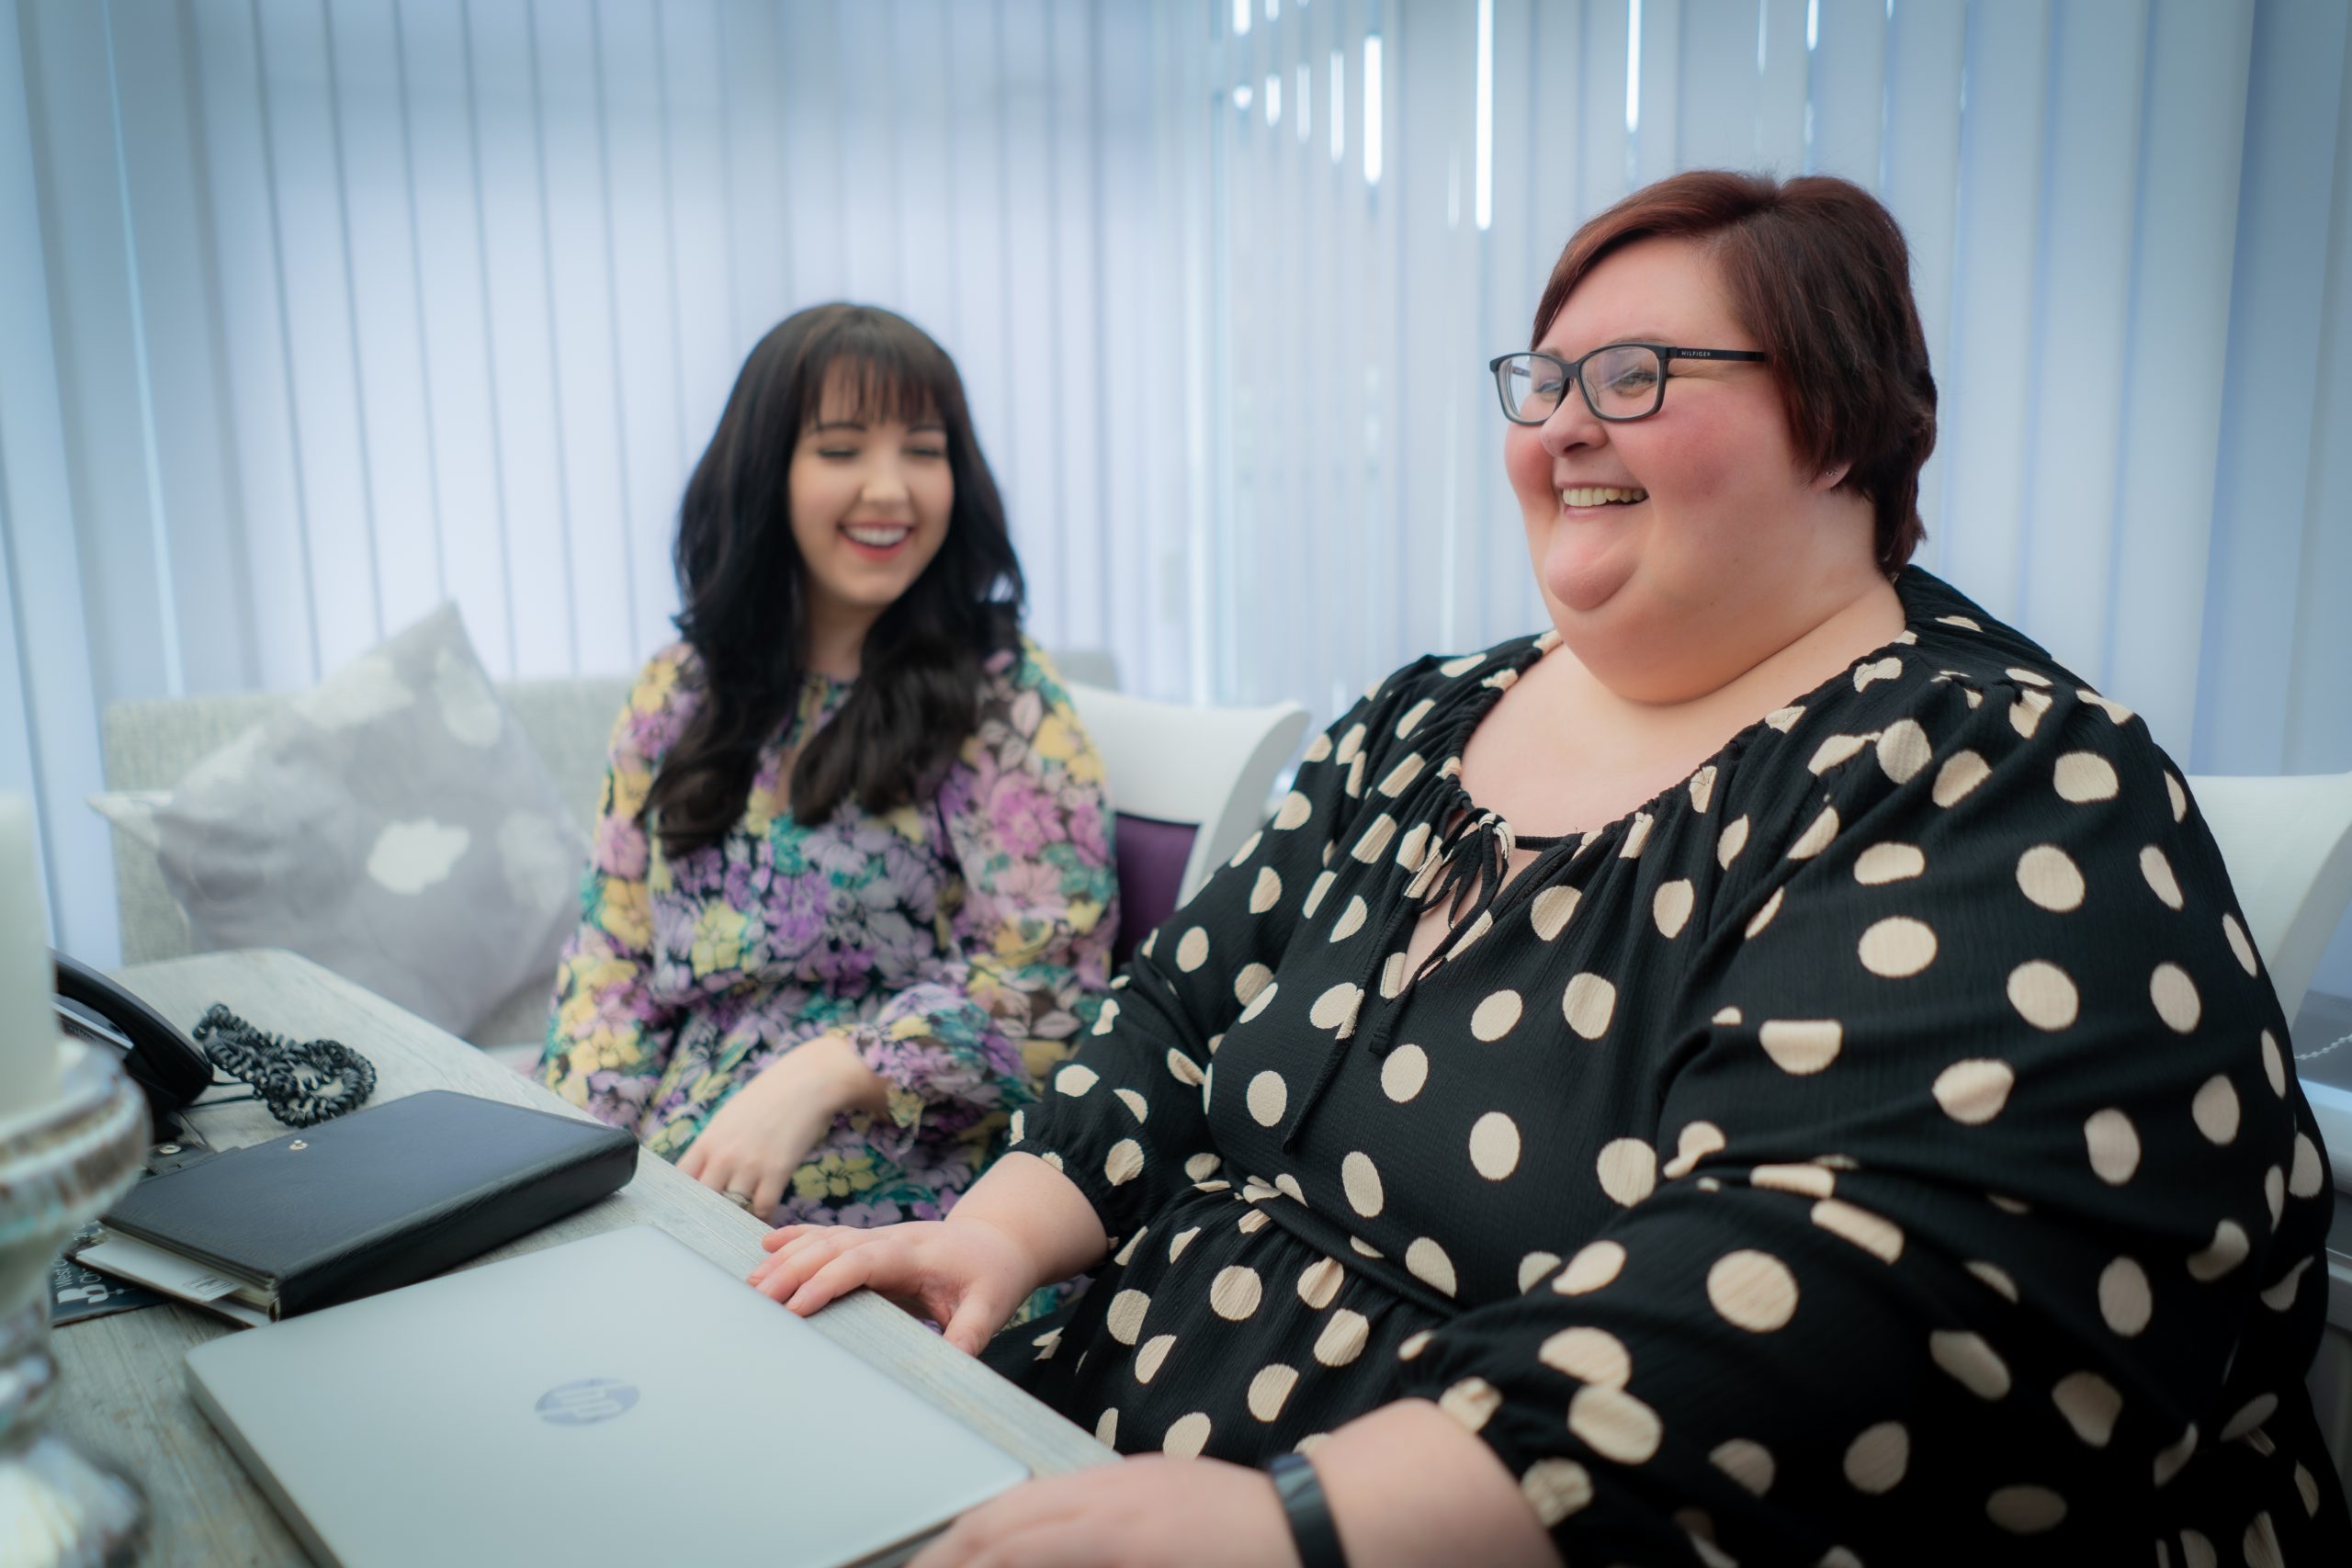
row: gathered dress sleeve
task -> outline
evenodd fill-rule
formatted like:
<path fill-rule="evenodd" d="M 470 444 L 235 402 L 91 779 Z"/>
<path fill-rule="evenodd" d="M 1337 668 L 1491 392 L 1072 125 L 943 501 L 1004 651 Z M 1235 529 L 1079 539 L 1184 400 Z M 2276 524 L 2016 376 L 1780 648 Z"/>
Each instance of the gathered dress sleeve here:
<path fill-rule="evenodd" d="M 1060 1057 L 1102 1006 L 1116 922 L 1116 879 L 1102 763 L 1068 695 L 1042 653 L 1025 641 L 993 662 L 981 720 L 929 807 L 961 886 L 941 903 L 941 957 L 850 1034 L 862 1060 L 888 1085 L 888 1118 L 904 1135 L 928 1116 L 1000 1114 L 1034 1100 L 1036 1072 Z"/>
<path fill-rule="evenodd" d="M 1433 1400 L 1493 1446 L 1573 1563 L 2106 1562 L 2154 1532 L 2171 1484 L 2210 1500 L 2295 1495 L 2254 1480 L 2320 1333 L 2331 1183 L 2287 1059 L 2285 1024 L 2209 834 L 2143 726 L 2106 700 L 2031 682 L 1939 691 L 1881 733 L 1823 738 L 1796 809 L 1753 819 L 1733 800 L 1709 875 L 1720 877 L 1686 1013 L 1660 1043 L 1678 1060 L 1663 1089 L 1656 1185 L 1544 1282 L 1464 1314 L 1404 1347 L 1399 1391 Z M 2245 1560 L 2294 1525 L 2244 1504 Z"/>
<path fill-rule="evenodd" d="M 1052 1075 L 1038 1104 L 1015 1120 L 1013 1147 L 1053 1162 L 1080 1187 L 1114 1241 L 1138 1231 L 1157 1207 L 1199 1182 L 1224 1183 L 1205 1110 L 1216 1050 L 1228 1026 L 1269 1006 L 1277 991 L 1272 974 L 1299 923 L 1317 913 L 1334 878 L 1328 868 L 1338 849 L 1338 838 L 1366 791 L 1366 734 L 1393 709 L 1401 674 L 1371 694 L 1310 742 L 1290 789 L 1270 820 L 1140 945 L 1074 1058 Z"/>
<path fill-rule="evenodd" d="M 540 1082 L 606 1122 L 634 1132 L 669 1063 L 680 1018 L 678 1008 L 657 999 L 652 987 L 651 852 L 642 813 L 661 754 L 676 732 L 684 649 L 678 646 L 655 656 L 641 673 L 611 732 L 606 772 L 582 892 L 582 921 L 562 950 L 548 1035 L 536 1073 Z"/>

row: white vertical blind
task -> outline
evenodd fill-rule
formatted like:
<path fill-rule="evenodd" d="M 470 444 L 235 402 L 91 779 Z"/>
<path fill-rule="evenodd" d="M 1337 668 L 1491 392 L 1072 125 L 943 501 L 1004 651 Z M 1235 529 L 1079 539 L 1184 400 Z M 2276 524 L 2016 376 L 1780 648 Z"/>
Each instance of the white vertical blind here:
<path fill-rule="evenodd" d="M 2333 0 L 254 0 L 181 6 L 0 4 L 0 524 L 6 530 L 0 713 L 11 784 L 40 792 L 63 931 L 100 956 L 111 944 L 97 832 L 78 800 L 96 786 L 94 706 L 121 696 L 303 683 L 448 597 L 499 673 L 625 670 L 668 636 L 675 500 L 748 347 L 791 309 L 851 297 L 905 310 L 956 353 L 1010 507 L 1044 641 L 1112 648 L 1137 690 L 1207 702 L 1295 697 L 1323 714 L 1403 658 L 1523 630 L 1539 618 L 1483 360 L 1524 342 L 1544 275 L 1574 225 L 1646 179 L 1704 164 L 1840 173 L 1878 192 L 1904 224 L 1944 404 L 1924 558 L 2143 714 L 2188 766 L 2211 771 L 2352 768 L 2352 412 L 2346 10 Z M 2352 952 L 2322 978 L 2352 991 Z"/>

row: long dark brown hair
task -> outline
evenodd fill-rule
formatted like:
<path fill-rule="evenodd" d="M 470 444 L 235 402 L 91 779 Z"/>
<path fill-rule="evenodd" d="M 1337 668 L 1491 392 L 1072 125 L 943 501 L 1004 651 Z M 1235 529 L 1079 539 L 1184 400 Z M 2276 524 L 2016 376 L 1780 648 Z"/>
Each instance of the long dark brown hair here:
<path fill-rule="evenodd" d="M 743 815 L 760 750 L 788 721 L 806 680 L 807 570 L 790 529 L 788 472 L 799 434 L 817 419 L 829 383 L 854 400 L 846 417 L 869 423 L 935 421 L 944 428 L 955 496 L 943 546 L 909 589 L 883 611 L 865 638 L 857 682 L 838 714 L 801 746 L 789 778 L 793 815 L 804 824 L 827 819 L 846 798 L 879 814 L 931 793 L 975 728 L 986 660 L 1016 643 L 1025 589 L 995 482 L 976 438 L 960 378 L 947 353 L 910 321 L 880 308 L 838 303 L 802 310 L 771 330 L 749 355 L 682 502 L 673 557 L 683 606 L 675 624 L 698 658 L 701 701 L 661 765 L 645 806 L 673 857 L 716 842 Z"/>

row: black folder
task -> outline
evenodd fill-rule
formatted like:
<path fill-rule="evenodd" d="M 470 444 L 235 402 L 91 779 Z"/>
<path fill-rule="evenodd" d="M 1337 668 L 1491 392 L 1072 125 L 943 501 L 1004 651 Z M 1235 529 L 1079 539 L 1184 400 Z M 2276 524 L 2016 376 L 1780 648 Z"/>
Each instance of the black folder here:
<path fill-rule="evenodd" d="M 234 1284 L 234 1297 L 277 1319 L 405 1285 L 451 1268 L 585 1206 L 625 1184 L 634 1173 L 639 1145 L 627 1132 L 594 1122 L 437 1089 L 390 1100 L 273 1141 L 225 1153 L 142 1181 L 103 1220 L 108 1230 L 178 1254 Z"/>

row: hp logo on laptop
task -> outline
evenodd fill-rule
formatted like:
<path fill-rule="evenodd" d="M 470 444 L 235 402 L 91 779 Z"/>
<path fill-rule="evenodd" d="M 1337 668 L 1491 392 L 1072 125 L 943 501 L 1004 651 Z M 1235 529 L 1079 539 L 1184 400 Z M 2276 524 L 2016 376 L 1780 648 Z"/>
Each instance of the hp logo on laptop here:
<path fill-rule="evenodd" d="M 626 1413 L 638 1402 L 639 1392 L 634 1384 L 616 1379 L 593 1378 L 559 1385 L 541 1396 L 536 1406 L 537 1414 L 547 1423 L 560 1426 L 582 1426 L 607 1420 Z"/>

